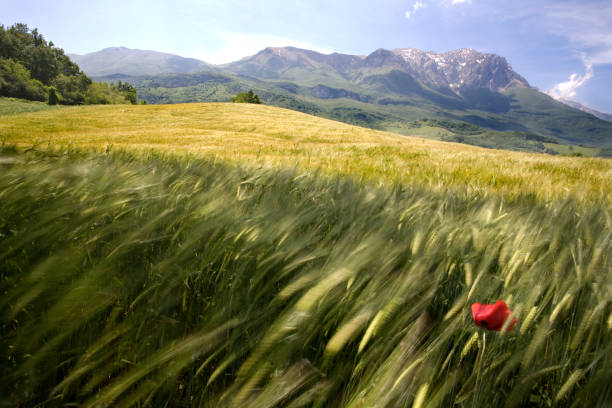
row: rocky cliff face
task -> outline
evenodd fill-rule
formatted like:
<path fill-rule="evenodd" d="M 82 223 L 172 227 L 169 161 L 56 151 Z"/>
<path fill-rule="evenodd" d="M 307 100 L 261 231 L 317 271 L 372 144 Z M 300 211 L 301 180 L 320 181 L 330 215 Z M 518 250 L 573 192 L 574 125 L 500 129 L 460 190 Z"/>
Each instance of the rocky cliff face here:
<path fill-rule="evenodd" d="M 399 56 L 405 61 L 408 71 L 425 84 L 436 87 L 447 86 L 459 93 L 466 89 L 487 88 L 495 92 L 509 88 L 529 87 L 528 82 L 513 70 L 504 57 L 493 54 L 481 53 L 472 49 L 460 49 L 439 54 L 434 52 L 426 52 L 411 48 L 393 50 L 394 54 Z"/>

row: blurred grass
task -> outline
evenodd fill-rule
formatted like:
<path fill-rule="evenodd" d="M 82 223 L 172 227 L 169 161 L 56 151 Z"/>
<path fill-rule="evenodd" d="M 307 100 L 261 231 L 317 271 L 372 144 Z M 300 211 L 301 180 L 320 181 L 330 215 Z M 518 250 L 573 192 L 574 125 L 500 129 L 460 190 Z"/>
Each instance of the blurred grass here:
<path fill-rule="evenodd" d="M 0 345 L 7 353 L 1 364 L 0 394 L 4 406 L 85 406 L 294 407 L 581 406 L 606 407 L 612 399 L 612 216 L 609 201 L 580 202 L 577 197 L 543 202 L 532 195 L 506 197 L 466 186 L 437 191 L 416 186 L 380 185 L 319 173 L 224 164 L 212 158 L 110 149 L 106 154 L 70 148 L 22 152 L 5 147 L 0 159 L 0 305 L 2 312 Z M 483 331 L 472 324 L 468 308 L 472 301 L 488 302 L 504 299 L 520 321 L 513 333 Z M 546 175 L 559 172 L 583 182 L 585 175 L 569 166 L 531 156 L 530 170 Z M 60 125 L 96 133 L 95 108 L 88 119 L 80 108 L 68 108 L 80 113 L 82 121 Z M 361 146 L 383 157 L 396 153 L 391 147 Z M 119 133 L 126 135 L 124 118 L 117 118 Z M 45 118 L 34 115 L 20 117 L 27 122 Z M 161 119 L 174 111 L 159 107 Z M 606 169 L 604 161 L 588 161 Z M 236 116 L 233 126 L 243 126 Z"/>
<path fill-rule="evenodd" d="M 82 106 L 3 117 L 0 123 L 0 141 L 21 146 L 68 145 L 104 149 L 108 146 L 141 150 L 155 149 L 160 151 L 179 154 L 187 153 L 245 164 L 277 168 L 297 165 L 301 171 L 321 170 L 329 174 L 340 174 L 387 185 L 397 183 L 441 191 L 448 189 L 464 189 L 479 194 L 502 194 L 511 197 L 532 195 L 542 202 L 570 197 L 587 202 L 612 199 L 612 164 L 611 160 L 574 157 L 560 157 L 480 148 L 456 143 L 445 143 L 427 139 L 435 128 L 414 128 L 415 137 L 407 137 L 353 126 L 274 107 L 246 104 L 205 103 L 197 104 L 131 106 Z"/>

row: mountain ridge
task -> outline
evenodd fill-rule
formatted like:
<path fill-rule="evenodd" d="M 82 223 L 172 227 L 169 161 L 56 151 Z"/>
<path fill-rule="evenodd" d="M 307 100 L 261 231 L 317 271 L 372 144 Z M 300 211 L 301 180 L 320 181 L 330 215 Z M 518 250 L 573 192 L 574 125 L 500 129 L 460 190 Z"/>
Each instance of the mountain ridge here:
<path fill-rule="evenodd" d="M 378 49 L 367 55 L 355 55 L 339 53 L 324 54 L 315 51 L 292 47 L 268 47 L 251 56 L 247 56 L 237 61 L 215 65 L 197 59 L 183 57 L 173 54 L 122 47 L 109 47 L 96 52 L 85 54 L 68 54 L 89 76 L 97 77 L 118 74 L 135 76 L 140 75 L 154 75 L 166 73 L 187 73 L 202 70 L 212 70 L 227 71 L 235 74 L 274 79 L 283 77 L 277 71 L 294 68 L 319 69 L 332 69 L 343 76 L 353 71 L 386 68 L 394 68 L 406 71 L 425 84 L 434 87 L 449 87 L 458 94 L 464 88 L 487 87 L 493 91 L 503 90 L 513 87 L 530 87 L 527 81 L 512 69 L 503 56 L 487 53 L 482 53 L 470 48 L 465 48 L 439 53 L 411 48 L 400 48 L 392 50 Z M 495 64 L 494 70 L 482 70 L 480 65 L 485 62 L 484 66 Z"/>
<path fill-rule="evenodd" d="M 293 47 L 269 47 L 253 55 L 231 63 L 225 64 L 222 67 L 232 73 L 268 79 L 283 78 L 283 71 L 298 68 L 315 70 L 327 68 L 331 68 L 339 75 L 356 79 L 365 77 L 373 71 L 383 69 L 395 69 L 406 72 L 424 84 L 434 88 L 449 88 L 455 93 L 460 94 L 465 90 L 477 88 L 487 88 L 494 92 L 517 87 L 530 87 L 529 83 L 521 76 L 513 70 L 504 57 L 494 54 L 482 53 L 470 48 L 454 50 L 443 53 L 427 52 L 411 48 L 401 48 L 390 50 L 380 48 L 365 56 L 335 53 L 325 54 Z"/>
<path fill-rule="evenodd" d="M 213 68 L 212 65 L 198 59 L 182 57 L 174 54 L 148 50 L 132 49 L 124 47 L 108 47 L 99 51 L 82 55 L 78 54 L 67 54 L 71 59 L 80 66 L 82 70 L 92 77 L 106 76 L 115 74 L 132 75 L 153 75 L 172 72 L 177 72 L 184 73 Z"/>
<path fill-rule="evenodd" d="M 584 105 L 578 102 L 567 99 L 561 98 L 557 100 L 571 107 L 582 111 L 590 114 L 600 119 L 608 122 L 612 122 L 612 114 L 607 113 L 599 111 L 590 107 Z"/>

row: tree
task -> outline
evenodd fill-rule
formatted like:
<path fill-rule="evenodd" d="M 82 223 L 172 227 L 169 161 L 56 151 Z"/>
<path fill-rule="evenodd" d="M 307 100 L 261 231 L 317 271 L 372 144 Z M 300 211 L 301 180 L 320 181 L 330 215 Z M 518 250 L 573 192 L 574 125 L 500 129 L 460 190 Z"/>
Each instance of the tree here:
<path fill-rule="evenodd" d="M 53 87 L 51 87 L 49 88 L 48 97 L 48 104 L 51 105 L 57 105 L 59 101 L 56 91 L 57 90 Z"/>
<path fill-rule="evenodd" d="M 238 93 L 232 100 L 233 103 L 248 103 L 261 104 L 261 101 L 258 95 L 256 94 L 251 90 L 247 91 L 249 92 L 243 93 Z"/>
<path fill-rule="evenodd" d="M 121 93 L 128 102 L 132 104 L 137 104 L 137 93 L 136 88 L 127 82 L 122 82 L 120 79 L 116 85 L 111 83 L 111 87 L 114 87 L 117 91 Z"/>
<path fill-rule="evenodd" d="M 136 89 L 128 83 L 119 83 L 118 87 L 110 86 L 106 84 L 94 84 L 64 52 L 61 48 L 57 48 L 51 41 L 47 42 L 37 29 L 30 30 L 26 24 L 15 24 L 10 27 L 0 26 L 0 96 L 6 96 L 39 101 L 46 101 L 50 104 L 60 104 L 73 105 L 78 104 L 137 103 Z"/>
<path fill-rule="evenodd" d="M 52 82 L 61 96 L 60 103 L 67 105 L 73 105 L 84 104 L 86 93 L 92 83 L 91 79 L 81 72 L 79 75 L 73 76 L 68 76 L 61 74 Z"/>
<path fill-rule="evenodd" d="M 102 83 L 94 82 L 88 87 L 84 102 L 86 104 L 124 104 L 130 102 L 124 95 L 115 88 L 112 83 L 110 87 L 106 82 Z"/>
<path fill-rule="evenodd" d="M 46 101 L 47 91 L 44 85 L 38 80 L 31 78 L 30 73 L 27 68 L 21 64 L 10 59 L 4 59 L 0 58 L 0 96 L 5 96 L 40 101 Z"/>

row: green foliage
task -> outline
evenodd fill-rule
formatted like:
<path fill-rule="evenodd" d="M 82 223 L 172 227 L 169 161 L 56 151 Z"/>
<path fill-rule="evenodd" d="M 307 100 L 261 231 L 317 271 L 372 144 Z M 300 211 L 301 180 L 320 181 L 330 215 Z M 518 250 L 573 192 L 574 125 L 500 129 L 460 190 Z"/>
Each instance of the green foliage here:
<path fill-rule="evenodd" d="M 455 121 L 438 119 L 432 119 L 424 118 L 419 121 L 415 122 L 415 125 L 420 126 L 423 124 L 427 126 L 441 127 L 451 131 L 456 134 L 465 135 L 470 135 L 482 133 L 484 129 L 478 126 L 464 122 Z"/>
<path fill-rule="evenodd" d="M 262 96 L 266 104 L 285 108 L 313 115 L 323 116 L 324 112 L 321 108 L 314 103 L 308 102 L 292 96 L 268 92 L 262 93 Z"/>
<path fill-rule="evenodd" d="M 383 129 L 384 120 L 388 119 L 388 115 L 373 112 L 355 107 L 345 108 L 338 107 L 331 110 L 331 118 L 347 123 L 362 126 L 374 129 Z"/>
<path fill-rule="evenodd" d="M 137 104 L 137 93 L 136 88 L 127 82 L 123 82 L 119 80 L 116 85 L 113 83 L 111 83 L 111 88 L 115 90 L 121 94 L 125 99 L 127 101 L 131 104 Z"/>
<path fill-rule="evenodd" d="M 80 75 L 68 76 L 61 74 L 55 79 L 54 84 L 56 88 L 61 96 L 60 103 L 68 105 L 74 105 L 83 104 L 85 100 L 85 96 L 89 87 L 93 83 L 90 79 L 82 73 Z"/>
<path fill-rule="evenodd" d="M 16 24 L 5 30 L 4 26 L 0 26 L 0 58 L 12 60 L 25 66 L 30 73 L 33 79 L 40 80 L 44 85 L 49 85 L 54 77 L 58 75 L 62 67 L 58 66 L 58 62 L 53 48 L 49 46 L 42 36 L 38 33 L 37 29 L 31 30 L 24 24 Z"/>
<path fill-rule="evenodd" d="M 465 192 L 434 192 L 408 188 L 378 188 L 341 178 L 323 179 L 288 171 L 237 168 L 189 158 L 178 159 L 151 153 L 144 157 L 114 151 L 96 155 L 67 150 L 4 156 L 2 160 L 0 230 L 1 348 L 7 352 L 0 363 L 0 392 L 6 406 L 67 405 L 91 406 L 318 407 L 413 406 L 424 400 L 428 406 L 514 407 L 518 406 L 603 407 L 610 402 L 612 339 L 612 259 L 611 216 L 607 203 L 579 206 L 571 201 L 538 204 L 528 195 L 510 202 L 502 197 Z M 520 321 L 512 333 L 486 331 L 475 327 L 468 312 L 471 301 L 490 303 L 503 298 Z"/>
<path fill-rule="evenodd" d="M 56 89 L 52 87 L 50 87 L 48 91 L 48 104 L 51 105 L 57 105 L 59 101 L 56 91 Z"/>
<path fill-rule="evenodd" d="M 74 105 L 99 101 L 103 103 L 123 103 L 127 100 L 131 103 L 136 103 L 136 90 L 127 86 L 117 91 L 124 97 L 118 98 L 114 96 L 102 96 L 100 86 L 95 86 L 91 91 L 92 81 L 64 53 L 62 49 L 55 47 L 52 42 L 47 42 L 37 29 L 30 30 L 26 24 L 16 24 L 8 28 L 0 25 L 0 96 L 6 96 L 41 101 L 48 100 L 52 104 Z M 55 97 L 50 99 L 52 92 Z"/>
<path fill-rule="evenodd" d="M 0 95 L 38 101 L 46 101 L 47 91 L 45 87 L 40 81 L 31 78 L 28 70 L 21 64 L 10 59 L 0 59 Z"/>
<path fill-rule="evenodd" d="M 237 103 L 246 103 L 261 104 L 260 97 L 251 90 L 247 91 L 249 92 L 243 93 L 238 93 L 233 99 L 232 97 L 232 102 Z"/>
<path fill-rule="evenodd" d="M 117 88 L 112 84 L 110 85 L 105 82 L 101 83 L 94 82 L 88 87 L 84 102 L 86 104 L 117 104 L 132 103 L 127 100 L 124 94 L 117 90 Z"/>
<path fill-rule="evenodd" d="M 558 142 L 554 139 L 524 132 L 498 132 L 482 129 L 480 133 L 472 133 L 468 132 L 442 136 L 439 140 L 451 142 L 463 143 L 488 148 L 502 149 L 518 151 L 546 153 L 555 155 L 560 153 L 552 147 L 558 145 Z"/>

